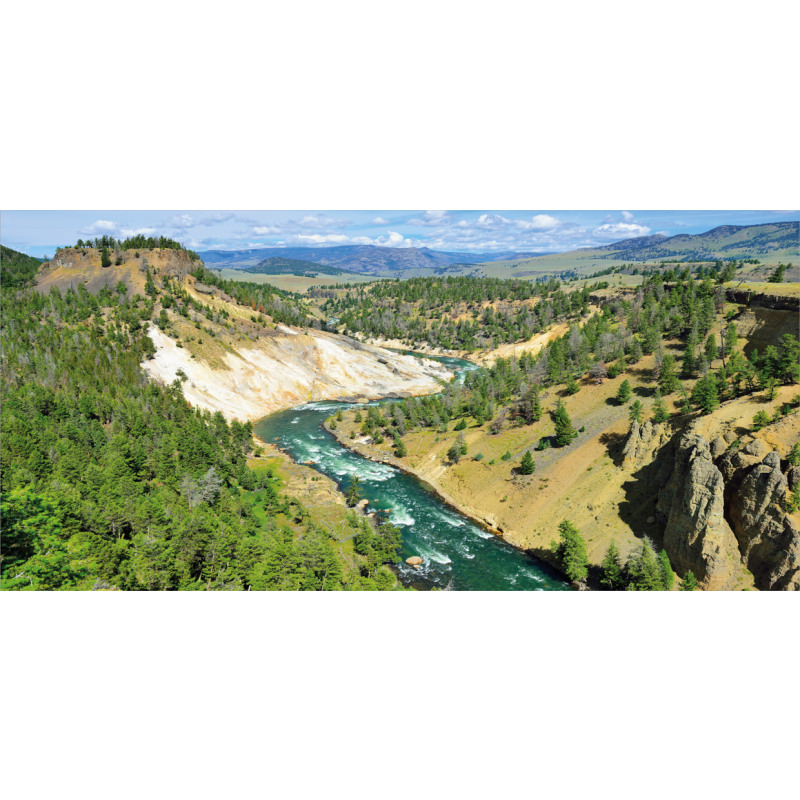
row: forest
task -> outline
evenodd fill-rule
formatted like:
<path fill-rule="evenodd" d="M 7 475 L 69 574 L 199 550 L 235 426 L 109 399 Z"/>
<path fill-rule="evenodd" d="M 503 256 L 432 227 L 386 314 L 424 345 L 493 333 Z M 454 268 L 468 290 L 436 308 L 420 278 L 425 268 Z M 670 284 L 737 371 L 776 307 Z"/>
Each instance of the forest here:
<path fill-rule="evenodd" d="M 371 407 L 360 425 L 362 434 L 393 439 L 397 450 L 403 447 L 401 436 L 420 427 L 446 432 L 451 421 L 460 420 L 455 429 L 463 431 L 468 420 L 479 426 L 491 420 L 491 431 L 498 432 L 505 426 L 531 424 L 543 416 L 541 397 L 562 384 L 565 396 L 581 390 L 577 379 L 586 376 L 600 383 L 606 376 L 615 377 L 635 366 L 645 354 L 655 354 L 651 379 L 656 391 L 650 413 L 658 423 L 671 417 L 665 401 L 671 396 L 677 403 L 676 415 L 711 413 L 722 401 L 760 390 L 772 393 L 777 385 L 797 383 L 800 379 L 798 339 L 788 334 L 760 353 L 755 349 L 747 356 L 737 348 L 735 310 L 724 314 L 724 290 L 709 279 L 699 282 L 689 279 L 667 284 L 658 274 L 648 277 L 634 296 L 611 298 L 599 311 L 571 324 L 567 333 L 554 339 L 536 355 L 527 352 L 510 359 L 500 358 L 489 368 L 467 374 L 464 384 L 451 383 L 441 393 L 420 398 L 407 398 L 387 405 L 383 411 Z M 543 437 L 537 448 L 565 446 L 578 435 L 559 401 L 551 412 L 556 430 L 554 437 Z M 639 400 L 632 404 L 631 421 L 644 422 L 646 415 Z M 667 344 L 677 342 L 682 352 L 679 362 Z M 561 306 L 565 315 L 580 301 L 574 300 Z M 715 324 L 724 332 L 718 341 L 712 330 Z M 778 410 L 782 415 L 797 407 L 796 403 Z M 585 296 L 582 290 L 575 293 L 582 303 Z M 623 404 L 631 398 L 629 394 L 617 401 Z"/>
<path fill-rule="evenodd" d="M 605 283 L 591 285 L 568 293 L 561 288 L 561 282 L 553 279 L 542 282 L 469 277 L 435 277 L 381 282 L 350 289 L 340 297 L 330 297 L 322 306 L 324 312 L 337 318 L 347 332 L 401 340 L 410 345 L 422 343 L 446 349 L 470 351 L 492 349 L 502 343 L 523 341 L 548 328 L 555 319 L 579 318 L 587 313 L 591 291 L 606 287 Z"/>
<path fill-rule="evenodd" d="M 347 522 L 359 545 L 351 557 L 344 557 L 340 544 L 313 522 L 299 500 L 286 493 L 274 471 L 252 460 L 254 445 L 251 423 L 227 422 L 222 415 L 193 409 L 183 397 L 180 377 L 167 387 L 148 381 L 139 364 L 155 352 L 146 330 L 162 292 L 150 281 L 148 297 L 129 296 L 123 283 L 92 295 L 82 287 L 61 292 L 55 287 L 46 295 L 13 284 L 2 288 L 0 396 L 0 488 L 2 492 L 3 550 L 0 566 L 2 589 L 157 589 L 161 590 L 278 589 L 396 589 L 396 577 L 383 565 L 395 562 L 399 539 L 395 527 L 352 515 Z M 242 297 L 261 297 L 245 286 Z"/>

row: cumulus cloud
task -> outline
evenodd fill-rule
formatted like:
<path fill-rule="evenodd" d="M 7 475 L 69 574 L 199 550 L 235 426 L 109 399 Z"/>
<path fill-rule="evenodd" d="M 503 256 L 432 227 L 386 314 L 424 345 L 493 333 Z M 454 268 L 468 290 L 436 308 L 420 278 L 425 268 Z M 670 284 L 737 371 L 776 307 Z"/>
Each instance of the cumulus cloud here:
<path fill-rule="evenodd" d="M 350 239 L 347 235 L 341 234 L 297 234 L 292 238 L 297 242 L 305 244 L 340 244 L 349 243 Z"/>
<path fill-rule="evenodd" d="M 452 220 L 452 218 L 447 211 L 436 211 L 430 210 L 425 212 L 419 217 L 408 220 L 407 224 L 411 225 L 428 226 L 441 226 L 449 224 Z"/>
<path fill-rule="evenodd" d="M 593 235 L 610 240 L 650 235 L 651 228 L 641 225 L 637 223 L 623 222 L 605 223 L 597 227 L 592 231 Z"/>
<path fill-rule="evenodd" d="M 518 220 L 514 223 L 522 229 L 543 230 L 550 230 L 557 227 L 562 223 L 558 219 L 546 214 L 539 214 L 533 216 L 530 221 L 526 220 Z"/>
<path fill-rule="evenodd" d="M 279 228 L 274 226 L 254 226 L 252 232 L 256 235 L 262 236 L 265 235 L 276 235 L 281 233 L 283 231 Z"/>
<path fill-rule="evenodd" d="M 173 217 L 170 221 L 172 227 L 183 229 L 193 227 L 195 223 L 192 217 L 187 214 L 181 214 Z"/>
<path fill-rule="evenodd" d="M 388 220 L 380 216 L 376 216 L 378 217 L 373 218 L 371 222 L 374 225 L 385 225 L 390 224 Z"/>
<path fill-rule="evenodd" d="M 349 221 L 342 219 L 337 219 L 321 214 L 313 214 L 311 215 L 306 215 L 296 222 L 289 221 L 288 226 L 295 225 L 300 228 L 304 228 L 319 229 L 332 227 L 341 228 L 345 227 Z"/>
<path fill-rule="evenodd" d="M 629 223 L 634 221 L 635 217 L 632 213 L 627 211 L 623 211 L 622 213 L 622 217 L 624 221 Z"/>
<path fill-rule="evenodd" d="M 120 227 L 118 223 L 110 220 L 101 220 L 96 221 L 90 225 L 80 229 L 79 233 L 86 234 L 107 234 L 105 235 L 117 233 Z"/>

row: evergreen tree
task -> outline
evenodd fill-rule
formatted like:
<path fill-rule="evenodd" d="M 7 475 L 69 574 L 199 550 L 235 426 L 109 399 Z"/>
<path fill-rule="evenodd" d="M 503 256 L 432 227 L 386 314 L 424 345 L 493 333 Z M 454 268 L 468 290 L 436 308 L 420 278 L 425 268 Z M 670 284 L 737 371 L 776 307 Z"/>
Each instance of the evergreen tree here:
<path fill-rule="evenodd" d="M 557 447 L 562 447 L 568 445 L 577 435 L 570 418 L 562 401 L 560 399 L 551 415 L 555 424 L 555 443 Z"/>
<path fill-rule="evenodd" d="M 795 443 L 792 447 L 787 457 L 788 463 L 795 467 L 800 466 L 800 444 Z"/>
<path fill-rule="evenodd" d="M 353 507 L 357 505 L 361 498 L 360 485 L 361 480 L 359 476 L 354 476 L 346 494 L 346 502 L 348 506 Z"/>
<path fill-rule="evenodd" d="M 631 387 L 629 382 L 626 378 L 620 385 L 616 397 L 617 401 L 621 404 L 625 404 L 630 400 L 631 396 Z"/>
<path fill-rule="evenodd" d="M 681 587 L 680 587 L 682 591 L 695 591 L 697 587 L 697 579 L 692 571 L 688 571 L 684 577 Z"/>
<path fill-rule="evenodd" d="M 613 539 L 607 550 L 601 566 L 601 584 L 612 590 L 620 589 L 623 585 L 623 578 L 621 561 L 619 551 Z"/>
<path fill-rule="evenodd" d="M 665 422 L 669 419 L 669 413 L 658 388 L 655 395 L 655 399 L 652 410 L 653 414 L 653 420 L 658 424 Z"/>
<path fill-rule="evenodd" d="M 535 462 L 531 453 L 530 450 L 526 450 L 521 460 L 519 470 L 520 474 L 527 475 L 533 474 L 535 470 Z"/>
<path fill-rule="evenodd" d="M 719 406 L 719 398 L 717 382 L 713 376 L 707 375 L 696 382 L 691 393 L 691 401 L 700 409 L 703 414 L 709 414 Z"/>
<path fill-rule="evenodd" d="M 625 565 L 625 576 L 627 584 L 627 588 L 642 591 L 656 591 L 663 590 L 664 586 L 660 562 L 649 539 L 645 537 L 639 550 L 632 553 Z"/>
<path fill-rule="evenodd" d="M 724 334 L 723 353 L 727 356 L 734 352 L 738 343 L 738 336 L 735 323 L 729 322 L 725 330 Z"/>
<path fill-rule="evenodd" d="M 715 335 L 711 333 L 706 340 L 704 350 L 705 359 L 709 365 L 717 358 L 718 350 Z"/>
<path fill-rule="evenodd" d="M 662 579 L 664 587 L 668 591 L 672 589 L 674 584 L 674 574 L 666 551 L 662 549 L 659 554 L 658 558 L 660 566 Z"/>
<path fill-rule="evenodd" d="M 559 525 L 559 543 L 553 542 L 552 546 L 564 572 L 572 582 L 584 581 L 588 575 L 588 560 L 585 542 L 576 528 L 568 520 L 563 520 Z"/>
<path fill-rule="evenodd" d="M 565 392 L 569 395 L 574 395 L 581 389 L 574 375 L 569 375 L 566 384 Z"/>
<path fill-rule="evenodd" d="M 659 388 L 663 395 L 667 395 L 675 391 L 678 385 L 678 381 L 674 356 L 670 354 L 665 354 L 662 361 L 658 384 Z"/>
<path fill-rule="evenodd" d="M 103 247 L 101 251 L 101 267 L 104 268 L 110 267 L 112 262 L 110 256 L 109 251 L 107 247 Z"/>
<path fill-rule="evenodd" d="M 640 424 L 642 420 L 642 406 L 641 402 L 637 398 L 631 405 L 629 409 L 629 419 L 631 423 L 635 422 Z"/>
<path fill-rule="evenodd" d="M 760 410 L 754 415 L 751 429 L 753 432 L 757 432 L 770 423 L 772 418 L 763 410 Z"/>

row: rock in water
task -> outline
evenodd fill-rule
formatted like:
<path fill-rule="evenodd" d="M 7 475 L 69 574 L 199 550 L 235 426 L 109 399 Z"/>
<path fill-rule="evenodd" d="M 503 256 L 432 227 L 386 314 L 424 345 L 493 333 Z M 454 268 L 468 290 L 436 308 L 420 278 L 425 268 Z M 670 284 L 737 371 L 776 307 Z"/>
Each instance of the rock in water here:
<path fill-rule="evenodd" d="M 418 568 L 424 561 L 423 557 L 417 556 L 412 556 L 406 559 L 407 564 L 416 568 Z"/>

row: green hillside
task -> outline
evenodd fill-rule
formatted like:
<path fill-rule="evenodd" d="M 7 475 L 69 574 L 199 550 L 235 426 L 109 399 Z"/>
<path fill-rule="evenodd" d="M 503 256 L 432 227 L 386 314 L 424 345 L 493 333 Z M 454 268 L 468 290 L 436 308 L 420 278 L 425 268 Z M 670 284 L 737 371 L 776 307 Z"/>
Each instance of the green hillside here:
<path fill-rule="evenodd" d="M 0 284 L 4 287 L 23 287 L 31 282 L 42 262 L 42 260 L 27 255 L 4 246 L 0 245 Z"/>
<path fill-rule="evenodd" d="M 281 275 L 286 274 L 301 275 L 301 276 L 322 274 L 327 275 L 350 275 L 355 274 L 350 270 L 321 264 L 305 260 L 276 256 L 265 259 L 258 264 L 242 271 L 246 273 L 255 274 Z"/>

